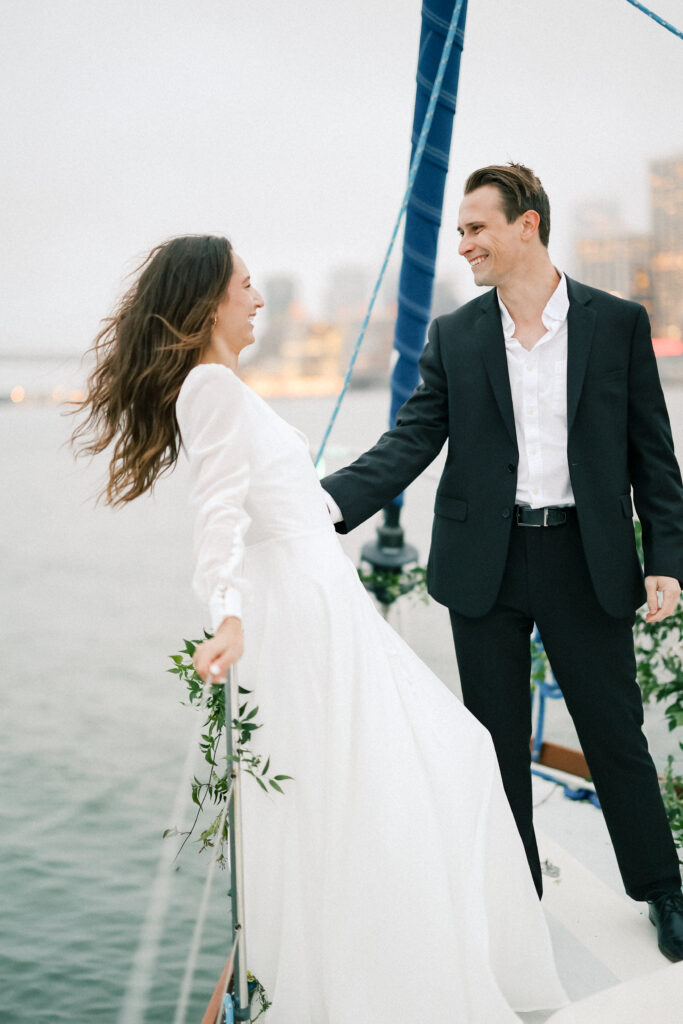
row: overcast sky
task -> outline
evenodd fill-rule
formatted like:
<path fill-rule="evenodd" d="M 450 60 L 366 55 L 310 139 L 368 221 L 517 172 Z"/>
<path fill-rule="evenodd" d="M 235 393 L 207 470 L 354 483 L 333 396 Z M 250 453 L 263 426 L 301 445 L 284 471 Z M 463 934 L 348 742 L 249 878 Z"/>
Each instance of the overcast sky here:
<path fill-rule="evenodd" d="M 420 0 L 51 0 L 3 0 L 0 9 L 0 62 L 3 147 L 1 237 L 0 350 L 83 350 L 112 304 L 136 258 L 164 237 L 185 232 L 227 232 L 259 283 L 272 272 L 292 272 L 301 279 L 303 296 L 315 310 L 330 266 L 352 263 L 378 270 L 405 187 L 420 23 Z M 470 0 L 440 251 L 440 273 L 454 275 L 463 299 L 475 294 L 466 267 L 459 267 L 455 226 L 463 179 L 476 166 L 516 158 L 537 170 L 554 206 L 550 252 L 558 265 L 572 271 L 573 212 L 579 199 L 604 196 L 620 203 L 624 217 L 636 230 L 648 227 L 647 165 L 650 159 L 683 151 L 683 43 L 623 0 Z M 656 12 L 683 27 L 682 0 L 650 0 Z"/>

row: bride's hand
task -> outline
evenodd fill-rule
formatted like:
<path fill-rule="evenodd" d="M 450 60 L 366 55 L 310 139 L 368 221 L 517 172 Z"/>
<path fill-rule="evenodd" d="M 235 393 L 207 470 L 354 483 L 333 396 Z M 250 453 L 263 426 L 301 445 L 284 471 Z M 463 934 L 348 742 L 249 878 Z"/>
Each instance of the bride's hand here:
<path fill-rule="evenodd" d="M 212 683 L 223 684 L 228 667 L 240 659 L 243 653 L 243 637 L 242 624 L 239 618 L 230 616 L 224 620 L 212 638 L 197 646 L 194 653 L 193 662 L 195 669 L 205 682 L 209 678 Z"/>

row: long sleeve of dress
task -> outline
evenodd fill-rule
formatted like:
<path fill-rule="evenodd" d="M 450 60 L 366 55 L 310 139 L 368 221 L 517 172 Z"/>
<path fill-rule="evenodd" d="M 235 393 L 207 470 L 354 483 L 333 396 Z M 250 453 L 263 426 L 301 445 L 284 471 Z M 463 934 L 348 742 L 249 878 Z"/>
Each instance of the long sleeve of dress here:
<path fill-rule="evenodd" d="M 243 385 L 228 368 L 217 364 L 205 364 L 193 369 L 184 383 L 177 402 L 176 412 L 182 440 L 190 465 L 191 479 L 190 502 L 195 514 L 194 534 L 196 565 L 192 588 L 209 607 L 211 626 L 214 632 L 226 616 L 241 617 L 244 586 L 240 573 L 244 550 L 244 536 L 251 520 L 243 507 L 249 484 L 249 439 L 245 421 Z"/>

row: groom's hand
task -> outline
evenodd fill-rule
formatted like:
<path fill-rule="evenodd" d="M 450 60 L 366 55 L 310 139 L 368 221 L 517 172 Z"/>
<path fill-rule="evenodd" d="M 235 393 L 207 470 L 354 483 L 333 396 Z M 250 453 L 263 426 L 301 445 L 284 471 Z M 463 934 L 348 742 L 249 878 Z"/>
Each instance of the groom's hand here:
<path fill-rule="evenodd" d="M 682 589 L 677 579 L 666 576 L 646 576 L 645 581 L 648 609 L 645 622 L 658 622 L 670 616 L 675 610 Z M 661 606 L 658 601 L 658 591 L 662 596 Z"/>

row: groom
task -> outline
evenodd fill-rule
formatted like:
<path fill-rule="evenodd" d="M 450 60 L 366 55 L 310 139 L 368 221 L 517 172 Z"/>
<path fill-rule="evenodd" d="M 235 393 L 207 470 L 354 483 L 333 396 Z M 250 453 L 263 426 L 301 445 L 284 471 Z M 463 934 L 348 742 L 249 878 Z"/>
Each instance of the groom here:
<path fill-rule="evenodd" d="M 683 489 L 652 346 L 648 317 L 642 307 L 571 280 L 555 268 L 548 254 L 550 202 L 538 178 L 524 165 L 484 167 L 469 176 L 459 214 L 460 254 L 468 260 L 476 283 L 491 289 L 454 312 L 433 321 L 420 365 L 422 382 L 400 411 L 396 426 L 353 464 L 323 479 L 338 530 L 349 531 L 387 504 L 426 468 L 448 441 L 447 461 L 436 494 L 428 576 L 430 594 L 449 608 L 465 704 L 492 734 L 506 790 L 540 896 L 541 870 L 533 827 L 529 745 L 531 729 L 529 636 L 535 621 L 575 725 L 600 799 L 627 893 L 636 900 L 648 900 L 661 951 L 672 960 L 683 960 L 683 897 L 677 856 L 645 739 L 632 636 L 635 609 L 647 598 L 649 622 L 661 621 L 675 610 L 683 577 Z M 641 522 L 646 574 L 644 582 L 634 544 L 632 495 Z"/>

